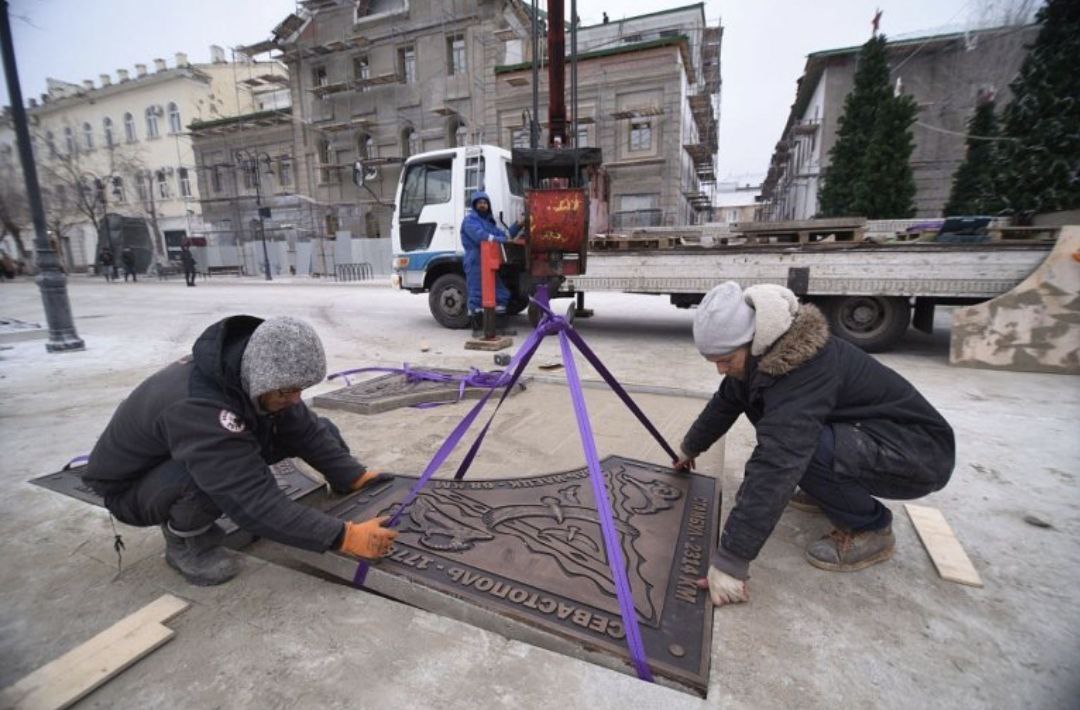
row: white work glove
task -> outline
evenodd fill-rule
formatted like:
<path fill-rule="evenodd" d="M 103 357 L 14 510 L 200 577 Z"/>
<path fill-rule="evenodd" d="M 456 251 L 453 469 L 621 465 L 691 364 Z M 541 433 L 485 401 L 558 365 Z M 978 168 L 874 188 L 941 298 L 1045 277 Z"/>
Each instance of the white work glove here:
<path fill-rule="evenodd" d="M 699 588 L 708 588 L 712 602 L 716 606 L 722 606 L 726 604 L 740 603 L 748 601 L 748 590 L 745 581 L 737 579 L 710 565 L 707 577 L 698 581 Z"/>

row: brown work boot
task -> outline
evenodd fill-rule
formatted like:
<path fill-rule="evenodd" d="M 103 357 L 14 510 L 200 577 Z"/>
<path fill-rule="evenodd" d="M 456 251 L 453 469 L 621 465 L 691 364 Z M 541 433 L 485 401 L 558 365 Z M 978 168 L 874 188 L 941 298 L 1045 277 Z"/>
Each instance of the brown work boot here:
<path fill-rule="evenodd" d="M 815 498 L 812 497 L 801 488 L 797 488 L 795 493 L 789 501 L 788 505 L 795 509 L 810 513 L 823 513 L 823 510 Z"/>
<path fill-rule="evenodd" d="M 895 549 L 895 539 L 890 525 L 879 530 L 856 532 L 843 529 L 836 529 L 810 545 L 806 552 L 807 561 L 813 566 L 830 571 L 850 572 L 860 570 L 891 558 Z"/>

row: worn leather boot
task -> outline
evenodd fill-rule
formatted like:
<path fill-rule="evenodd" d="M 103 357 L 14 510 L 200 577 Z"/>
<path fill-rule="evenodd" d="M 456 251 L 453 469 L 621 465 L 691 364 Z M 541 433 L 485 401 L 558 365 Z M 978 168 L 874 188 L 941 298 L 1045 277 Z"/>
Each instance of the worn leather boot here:
<path fill-rule="evenodd" d="M 860 570 L 888 559 L 893 555 L 895 548 L 895 539 L 890 525 L 878 530 L 857 532 L 841 529 L 836 529 L 810 545 L 806 552 L 807 560 L 812 566 L 831 571 L 850 572 Z"/>
<path fill-rule="evenodd" d="M 800 488 L 797 488 L 795 493 L 789 501 L 788 505 L 795 509 L 810 513 L 824 513 L 816 499 L 811 496 Z"/>
<path fill-rule="evenodd" d="M 240 562 L 235 553 L 221 546 L 225 536 L 224 532 L 216 523 L 200 530 L 191 532 L 180 532 L 173 530 L 167 522 L 161 528 L 166 541 L 166 561 L 190 583 L 197 586 L 212 586 L 221 584 L 233 578 L 240 570 Z"/>

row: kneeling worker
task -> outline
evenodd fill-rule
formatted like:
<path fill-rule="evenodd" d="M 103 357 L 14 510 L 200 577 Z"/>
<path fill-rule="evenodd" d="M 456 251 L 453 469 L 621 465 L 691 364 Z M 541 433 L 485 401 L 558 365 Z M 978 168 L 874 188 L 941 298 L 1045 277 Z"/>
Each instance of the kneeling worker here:
<path fill-rule="evenodd" d="M 708 571 L 707 585 L 715 605 L 747 601 L 748 570 L 799 486 L 798 502 L 816 504 L 837 529 L 807 547 L 808 563 L 830 571 L 854 571 L 890 558 L 895 548 L 891 512 L 873 496 L 895 499 L 916 499 L 944 487 L 951 475 L 955 456 L 954 433 L 947 422 L 908 381 L 853 345 L 831 335 L 820 311 L 813 304 L 799 304 L 791 290 L 775 285 L 752 286 L 744 292 L 734 281 L 712 288 L 696 310 L 693 331 L 697 348 L 725 379 L 685 436 L 677 469 L 693 468 L 694 459 L 728 431 L 740 414 L 747 414 L 758 439 Z"/>
<path fill-rule="evenodd" d="M 292 500 L 280 490 L 268 466 L 287 457 L 300 457 L 324 475 L 333 489 L 344 494 L 388 477 L 366 470 L 350 453 L 335 424 L 314 414 L 301 400 L 301 390 L 321 382 L 327 372 L 323 346 L 310 324 L 289 317 L 265 319 L 242 315 L 227 318 L 209 327 L 194 344 L 192 354 L 162 369 L 141 383 L 120 405 L 92 451 L 83 481 L 104 498 L 106 507 L 119 521 L 136 526 L 160 525 L 166 542 L 166 561 L 194 585 L 216 585 L 231 579 L 239 570 L 238 557 L 221 546 L 225 533 L 215 522 L 223 513 L 245 530 L 281 543 L 319 552 L 335 549 L 364 559 L 386 555 L 397 532 L 381 526 L 385 517 L 358 523 L 344 522 Z"/>

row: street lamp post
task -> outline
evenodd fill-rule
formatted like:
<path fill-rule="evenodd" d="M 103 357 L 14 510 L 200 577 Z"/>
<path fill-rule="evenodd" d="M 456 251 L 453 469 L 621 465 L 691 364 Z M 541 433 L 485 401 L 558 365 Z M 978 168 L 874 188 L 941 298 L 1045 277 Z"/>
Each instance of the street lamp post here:
<path fill-rule="evenodd" d="M 111 276 L 115 279 L 118 275 L 116 264 L 118 256 L 115 249 L 113 237 L 112 223 L 109 218 L 107 206 L 107 196 L 106 192 L 108 184 L 113 182 L 113 177 L 109 176 L 104 181 L 96 176 L 93 177 L 96 195 L 100 201 L 102 206 L 102 218 L 105 224 L 105 231 L 109 246 L 109 249 L 113 256 L 113 262 L 110 267 L 112 272 Z"/>
<path fill-rule="evenodd" d="M 67 280 L 59 260 L 48 239 L 44 212 L 19 81 L 11 34 L 7 0 L 0 0 L 0 45 L 17 141 L 35 233 L 35 260 L 39 270 L 36 280 L 41 292 L 49 333 L 49 340 L 46 344 L 46 352 L 61 352 L 85 349 L 84 341 L 76 334 L 67 291 Z"/>
<path fill-rule="evenodd" d="M 269 165 L 271 159 L 267 153 L 241 149 L 236 152 L 242 159 L 241 169 L 250 172 L 255 185 L 259 230 L 263 248 L 265 280 L 272 280 L 271 270 L 266 239 L 264 217 L 261 202 L 261 178 L 259 168 L 259 160 L 264 157 Z"/>

